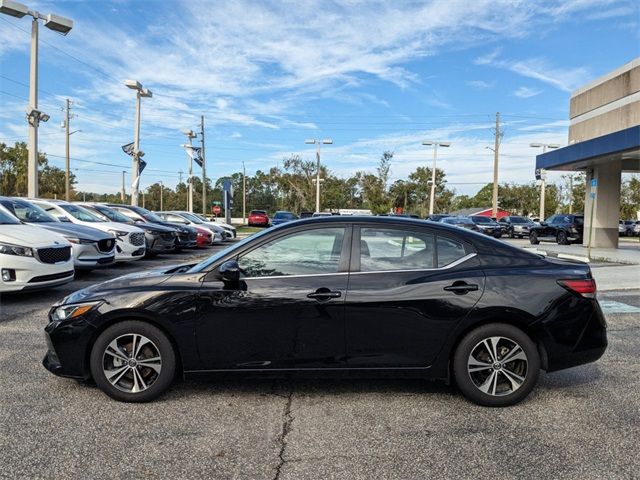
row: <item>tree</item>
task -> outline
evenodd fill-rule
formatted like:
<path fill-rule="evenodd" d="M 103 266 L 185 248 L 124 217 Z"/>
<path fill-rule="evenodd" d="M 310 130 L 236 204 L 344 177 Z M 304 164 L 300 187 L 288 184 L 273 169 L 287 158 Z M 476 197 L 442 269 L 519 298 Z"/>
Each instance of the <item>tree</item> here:
<path fill-rule="evenodd" d="M 27 185 L 28 148 L 26 142 L 16 142 L 13 148 L 0 142 L 0 194 L 10 196 L 27 196 Z M 65 171 L 49 164 L 45 154 L 39 152 L 38 156 L 39 174 L 39 195 L 45 198 L 62 197 L 65 193 Z M 71 196 L 74 196 L 73 187 L 76 182 L 75 175 L 70 173 Z"/>
<path fill-rule="evenodd" d="M 432 175 L 432 170 L 428 167 L 419 167 L 409 175 L 409 180 L 415 185 L 414 190 L 417 206 L 419 205 L 420 215 L 424 218 L 428 213 L 428 209 L 430 198 L 430 183 Z M 436 168 L 436 181 L 434 205 L 434 213 L 445 213 L 451 210 L 452 201 L 456 191 L 447 189 L 447 185 L 446 175 L 442 169 Z"/>
<path fill-rule="evenodd" d="M 357 172 L 358 183 L 362 191 L 365 206 L 369 208 L 373 214 L 384 214 L 389 213 L 392 205 L 391 199 L 387 190 L 387 184 L 390 172 L 390 164 L 393 158 L 393 152 L 385 151 L 379 161 L 377 169 L 377 175 L 364 172 Z"/>

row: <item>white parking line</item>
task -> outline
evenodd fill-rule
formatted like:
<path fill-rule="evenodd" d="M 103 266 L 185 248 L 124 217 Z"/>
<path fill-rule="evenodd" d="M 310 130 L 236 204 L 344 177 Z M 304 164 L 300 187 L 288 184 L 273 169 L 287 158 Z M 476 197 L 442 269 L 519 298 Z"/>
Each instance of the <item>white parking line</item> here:
<path fill-rule="evenodd" d="M 605 314 L 621 314 L 636 313 L 640 313 L 640 308 L 620 302 L 609 300 L 600 300 L 599 303 L 602 309 Z"/>

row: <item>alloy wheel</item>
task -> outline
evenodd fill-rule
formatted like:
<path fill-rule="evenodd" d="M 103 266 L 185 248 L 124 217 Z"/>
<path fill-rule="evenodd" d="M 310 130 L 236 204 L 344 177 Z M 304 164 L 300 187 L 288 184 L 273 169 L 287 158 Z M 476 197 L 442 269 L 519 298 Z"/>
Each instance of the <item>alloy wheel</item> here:
<path fill-rule="evenodd" d="M 111 385 L 121 391 L 128 393 L 138 393 L 148 389 L 159 377 L 162 367 L 162 359 L 158 348 L 153 341 L 143 335 L 133 333 L 129 333 L 117 337 L 106 346 L 102 358 L 102 367 L 105 377 Z"/>
<path fill-rule="evenodd" d="M 493 396 L 502 396 L 511 394 L 520 388 L 525 381 L 528 371 L 528 359 L 522 347 L 512 339 L 500 336 L 492 336 L 484 339 L 476 344 L 469 355 L 467 362 L 467 370 L 470 378 L 477 389 L 486 394 Z"/>

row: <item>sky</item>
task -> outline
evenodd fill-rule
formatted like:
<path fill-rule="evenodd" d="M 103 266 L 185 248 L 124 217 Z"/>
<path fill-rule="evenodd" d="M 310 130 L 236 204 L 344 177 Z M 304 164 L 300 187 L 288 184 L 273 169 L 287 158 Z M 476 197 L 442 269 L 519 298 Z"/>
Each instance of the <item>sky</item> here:
<path fill-rule="evenodd" d="M 351 176 L 357 171 L 374 171 L 383 150 L 394 151 L 390 181 L 406 177 L 415 167 L 432 165 L 432 149 L 421 145 L 423 140 L 450 141 L 451 147 L 438 150 L 438 167 L 445 171 L 450 187 L 460 194 L 472 194 L 493 179 L 493 148 L 496 111 L 501 115 L 500 182 L 524 183 L 534 181 L 535 151 L 529 142 L 567 144 L 569 102 L 571 91 L 640 56 L 640 3 L 634 0 L 519 0 L 362 1 L 358 0 L 234 1 L 129 1 L 125 0 L 47 1 L 23 0 L 33 10 L 65 16 L 76 22 L 67 37 L 40 27 L 39 109 L 52 116 L 40 129 L 39 147 L 54 165 L 64 168 L 65 138 L 61 124 L 65 99 L 72 100 L 71 141 L 71 165 L 78 181 L 77 190 L 112 194 L 119 191 L 123 169 L 130 186 L 131 161 L 119 147 L 134 140 L 135 92 L 124 86 L 124 79 L 135 79 L 154 92 L 142 101 L 141 148 L 148 164 L 139 182 L 142 188 L 159 181 L 171 187 L 189 170 L 182 129 L 199 130 L 200 115 L 205 117 L 207 175 L 214 180 L 242 170 L 243 161 L 248 174 L 278 166 L 293 153 L 314 160 L 315 148 L 304 140 L 331 138 L 334 144 L 322 148 L 322 161 L 337 176 Z M 0 142 L 27 141 L 27 125 L 24 114 L 28 101 L 30 27 L 28 17 L 19 19 L 0 14 Z M 550 173 L 549 181 L 557 180 L 560 174 Z"/>

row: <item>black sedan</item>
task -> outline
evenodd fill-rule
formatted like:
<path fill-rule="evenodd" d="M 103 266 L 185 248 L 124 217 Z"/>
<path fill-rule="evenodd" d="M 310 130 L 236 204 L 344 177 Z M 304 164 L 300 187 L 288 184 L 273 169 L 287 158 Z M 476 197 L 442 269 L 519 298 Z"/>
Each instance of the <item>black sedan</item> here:
<path fill-rule="evenodd" d="M 395 217 L 347 217 L 341 216 L 291 222 L 249 237 L 200 263 L 128 275 L 75 292 L 53 306 L 45 329 L 49 348 L 43 362 L 48 370 L 60 376 L 93 380 L 108 395 L 120 401 L 139 402 L 153 400 L 168 389 L 176 377 L 218 373 L 273 376 L 389 376 L 453 380 L 468 399 L 486 406 L 507 406 L 524 399 L 537 383 L 540 369 L 554 371 L 598 360 L 607 346 L 605 319 L 595 297 L 596 289 L 588 264 L 542 257 L 474 232 L 442 224 Z"/>
<path fill-rule="evenodd" d="M 537 225 L 528 218 L 520 216 L 505 216 L 500 219 L 499 222 L 503 227 L 506 227 L 506 234 L 511 238 L 522 238 L 526 236 L 528 237 L 531 229 Z"/>
<path fill-rule="evenodd" d="M 481 233 L 492 236 L 496 238 L 501 238 L 502 234 L 502 229 L 499 223 L 492 219 L 492 218 L 480 215 L 473 215 L 469 217 L 478 228 Z"/>

